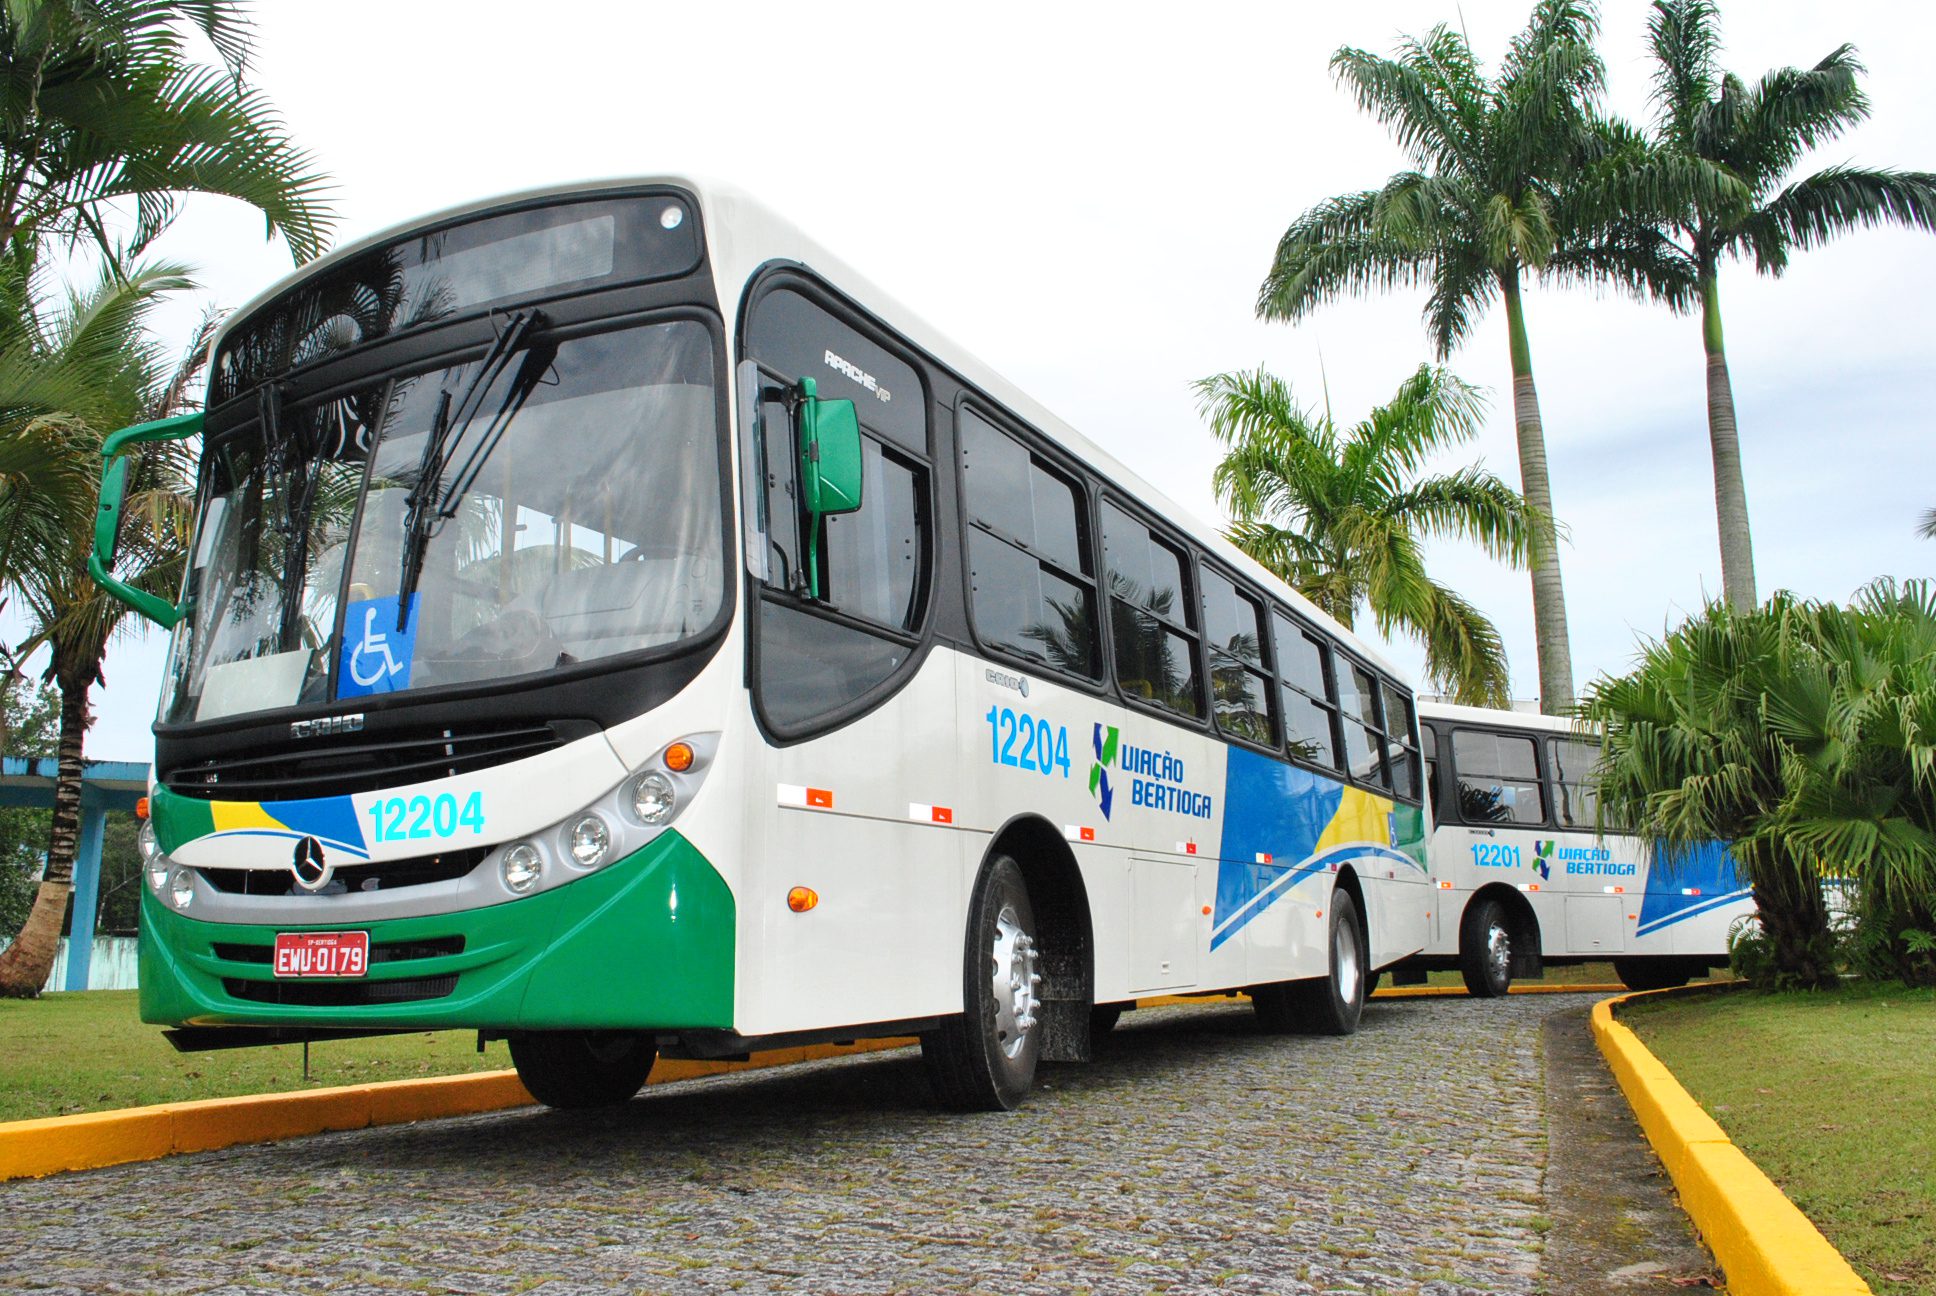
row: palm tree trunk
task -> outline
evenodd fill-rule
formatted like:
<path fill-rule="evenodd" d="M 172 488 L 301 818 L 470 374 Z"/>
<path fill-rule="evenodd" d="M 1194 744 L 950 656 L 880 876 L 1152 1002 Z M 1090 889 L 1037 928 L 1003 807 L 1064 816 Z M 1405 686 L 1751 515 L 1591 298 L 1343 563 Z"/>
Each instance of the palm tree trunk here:
<path fill-rule="evenodd" d="M 0 997 L 36 998 L 52 973 L 69 901 L 79 841 L 83 779 L 83 746 L 85 733 L 91 722 L 87 695 L 94 679 L 91 669 L 62 670 L 57 677 L 62 691 L 61 718 L 53 815 L 46 871 L 25 924 L 11 946 L 0 957 Z"/>
<path fill-rule="evenodd" d="M 1831 988 L 1838 984 L 1826 905 L 1820 880 L 1779 845 L 1767 846 L 1767 867 L 1751 870 L 1751 884 L 1758 917 L 1772 957 L 1774 981 L 1779 988 Z"/>
<path fill-rule="evenodd" d="M 1523 498 L 1541 520 L 1541 534 L 1530 564 L 1542 713 L 1551 715 L 1569 712 L 1575 702 L 1569 638 L 1542 423 L 1532 371 L 1516 266 L 1499 274 L 1510 334 L 1514 409 Z"/>
<path fill-rule="evenodd" d="M 1725 597 L 1736 611 L 1751 611 L 1757 604 L 1751 540 L 1734 405 L 1724 347 L 1715 268 L 1705 267 L 1698 284 L 1703 311 L 1703 339 L 1706 356 L 1707 409 L 1714 474 L 1714 484 Z"/>

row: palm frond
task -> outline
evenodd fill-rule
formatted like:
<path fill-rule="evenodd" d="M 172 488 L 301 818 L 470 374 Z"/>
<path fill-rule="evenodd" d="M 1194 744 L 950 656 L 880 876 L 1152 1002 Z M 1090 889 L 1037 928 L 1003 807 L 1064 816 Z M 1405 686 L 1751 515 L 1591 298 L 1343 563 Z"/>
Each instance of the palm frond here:
<path fill-rule="evenodd" d="M 1655 0 L 1648 21 L 1648 41 L 1653 60 L 1651 101 L 1660 132 L 1684 151 L 1691 152 L 1697 115 L 1718 93 L 1720 34 L 1719 8 L 1713 0 Z"/>
<path fill-rule="evenodd" d="M 1830 166 L 1793 184 L 1733 227 L 1727 247 L 1751 252 L 1760 271 L 1777 275 L 1785 269 L 1791 248 L 1811 249 L 1854 229 L 1891 225 L 1936 232 L 1936 173 Z"/>

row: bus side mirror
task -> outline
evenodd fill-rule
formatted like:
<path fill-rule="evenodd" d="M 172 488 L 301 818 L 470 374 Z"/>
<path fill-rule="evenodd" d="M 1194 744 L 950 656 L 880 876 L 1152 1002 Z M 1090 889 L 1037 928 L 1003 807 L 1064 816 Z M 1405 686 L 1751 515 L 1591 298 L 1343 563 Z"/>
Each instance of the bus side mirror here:
<path fill-rule="evenodd" d="M 103 443 L 104 468 L 92 548 L 86 563 L 90 577 L 112 596 L 145 617 L 168 629 L 174 627 L 186 612 L 186 605 L 175 605 L 154 594 L 134 588 L 112 575 L 122 522 L 122 514 L 132 463 L 122 455 L 127 446 L 142 442 L 184 439 L 202 432 L 203 416 L 197 413 L 133 426 L 113 433 Z"/>
<path fill-rule="evenodd" d="M 824 597 L 819 571 L 821 522 L 826 517 L 855 512 L 862 507 L 862 448 L 857 412 L 851 400 L 818 398 L 815 379 L 802 378 L 798 391 L 798 436 L 802 489 L 802 505 L 807 521 L 810 592 L 815 599 Z"/>

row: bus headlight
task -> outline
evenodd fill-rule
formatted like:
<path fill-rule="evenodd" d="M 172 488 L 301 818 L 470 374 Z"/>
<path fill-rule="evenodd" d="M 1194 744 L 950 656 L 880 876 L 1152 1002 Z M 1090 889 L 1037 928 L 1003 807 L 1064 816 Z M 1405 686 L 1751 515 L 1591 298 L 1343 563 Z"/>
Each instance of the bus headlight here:
<path fill-rule="evenodd" d="M 520 842 L 506 850 L 500 863 L 500 873 L 505 884 L 513 893 L 523 894 L 533 889 L 541 879 L 543 871 L 543 857 L 533 844 L 526 842 Z"/>
<path fill-rule="evenodd" d="M 594 813 L 587 813 L 576 820 L 569 830 L 567 842 L 572 859 L 582 867 L 590 868 L 599 863 L 605 856 L 611 843 L 611 832 L 604 819 Z"/>
<path fill-rule="evenodd" d="M 157 838 L 151 823 L 144 822 L 137 834 L 137 848 L 151 888 L 158 895 L 162 895 L 168 886 L 171 861 L 161 852 Z"/>
<path fill-rule="evenodd" d="M 194 892 L 194 879 L 189 869 L 177 868 L 173 874 L 171 896 L 176 908 L 186 910 L 192 901 Z"/>
<path fill-rule="evenodd" d="M 631 795 L 632 808 L 640 821 L 648 825 L 657 825 L 666 822 L 676 809 L 677 797 L 673 783 L 663 774 L 653 770 L 634 780 Z"/>

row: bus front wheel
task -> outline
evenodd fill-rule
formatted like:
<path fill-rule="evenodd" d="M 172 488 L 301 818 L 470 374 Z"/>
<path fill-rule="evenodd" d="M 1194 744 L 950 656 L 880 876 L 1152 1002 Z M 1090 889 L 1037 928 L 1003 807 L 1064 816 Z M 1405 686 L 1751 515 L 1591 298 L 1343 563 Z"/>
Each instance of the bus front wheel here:
<path fill-rule="evenodd" d="M 1031 1089 L 1040 1052 L 1041 972 L 1036 923 L 1025 881 L 1013 857 L 997 855 L 985 872 L 971 904 L 968 944 L 964 961 L 964 1013 L 944 1019 L 937 1028 L 922 1035 L 923 1061 L 937 1095 L 944 1105 L 959 1110 L 1002 1111 L 1016 1108 Z"/>
<path fill-rule="evenodd" d="M 1476 903 L 1467 910 L 1461 926 L 1460 949 L 1460 969 L 1469 994 L 1475 997 L 1496 997 L 1507 993 L 1512 979 L 1513 943 L 1511 923 L 1503 905 L 1497 899 L 1487 898 Z"/>
<path fill-rule="evenodd" d="M 541 1104 L 560 1109 L 581 1109 L 623 1104 L 638 1093 L 656 1059 L 656 1049 L 650 1036 L 614 1031 L 549 1031 L 514 1034 L 509 1039 L 511 1056 L 522 1084 Z"/>

